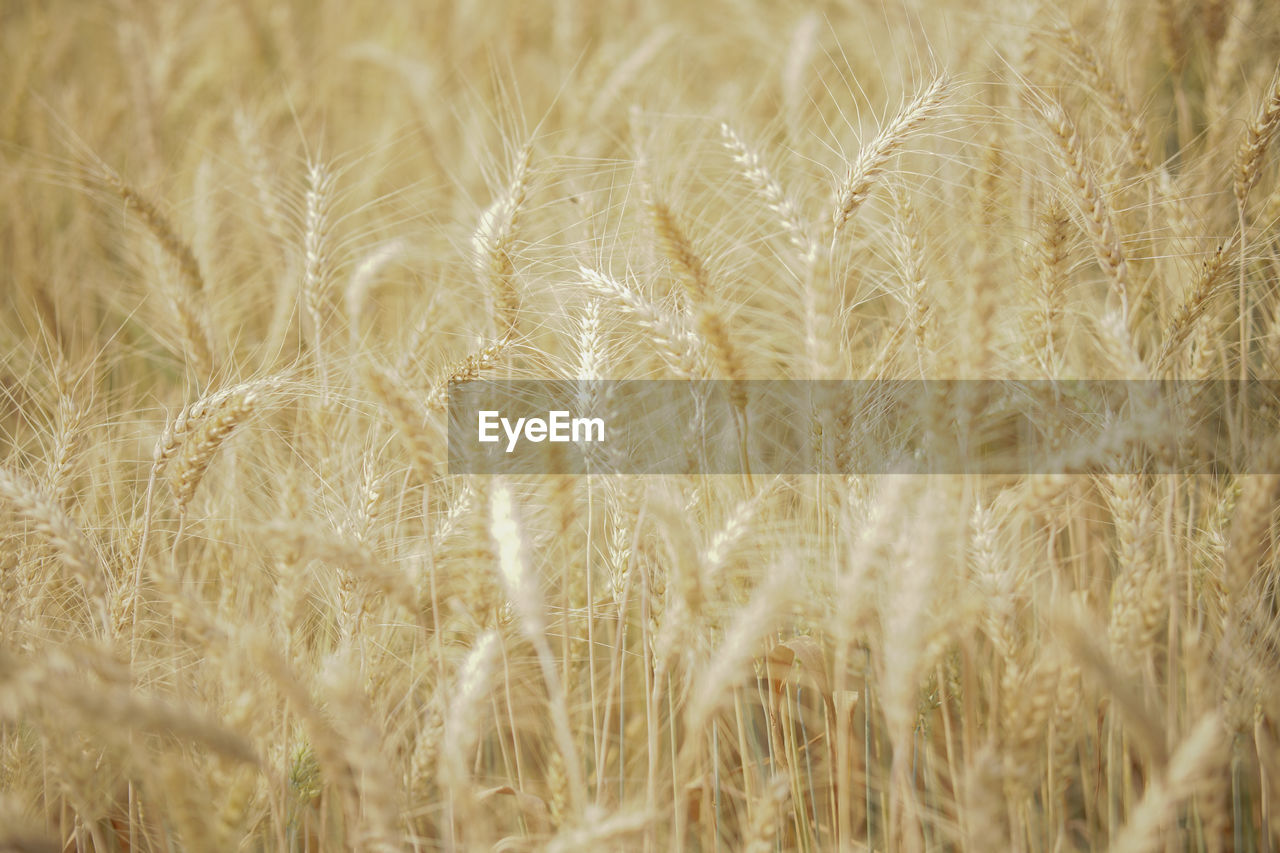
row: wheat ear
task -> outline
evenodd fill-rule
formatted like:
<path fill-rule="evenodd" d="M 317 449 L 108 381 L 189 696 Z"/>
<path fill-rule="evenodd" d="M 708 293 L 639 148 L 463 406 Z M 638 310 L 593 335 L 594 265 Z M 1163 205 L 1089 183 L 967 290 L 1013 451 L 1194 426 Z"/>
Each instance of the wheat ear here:
<path fill-rule="evenodd" d="M 199 426 L 187 439 L 183 453 L 179 458 L 171 485 L 179 513 L 184 515 L 195 492 L 208 469 L 213 457 L 235 429 L 253 413 L 260 399 L 256 391 L 247 391 L 230 397 Z"/>
<path fill-rule="evenodd" d="M 1119 298 L 1122 314 L 1127 326 L 1129 318 L 1129 307 L 1127 287 L 1127 266 L 1110 210 L 1087 163 L 1082 145 L 1075 126 L 1060 105 L 1050 100 L 1037 106 L 1039 113 L 1049 129 L 1055 153 L 1067 173 L 1074 191 L 1085 212 L 1087 229 L 1100 264 L 1110 277 L 1113 290 Z"/>
<path fill-rule="evenodd" d="M 426 432 L 427 414 L 398 375 L 381 367 L 370 365 L 365 371 L 365 380 L 375 396 L 391 417 L 392 422 L 410 451 L 410 458 L 414 469 L 425 481 L 433 477 L 439 453 Z"/>
<path fill-rule="evenodd" d="M 1092 89 L 1100 94 L 1108 112 L 1123 135 L 1134 166 L 1145 174 L 1153 169 L 1149 144 L 1139 116 L 1111 73 L 1106 70 L 1096 51 L 1082 39 L 1073 27 L 1054 28 L 1053 35 L 1071 54 L 1084 72 Z"/>
<path fill-rule="evenodd" d="M 760 197 L 770 212 L 774 214 L 789 242 L 798 251 L 805 264 L 813 264 L 817 254 L 817 246 L 796 204 L 786 193 L 777 179 L 771 172 L 758 153 L 727 123 L 721 123 L 720 128 L 724 143 L 745 180 Z"/>
<path fill-rule="evenodd" d="M 519 217 L 526 200 L 531 176 L 532 144 L 523 145 L 516 156 L 510 179 L 505 189 L 482 214 L 472 237 L 473 263 L 490 291 L 494 302 L 496 323 L 500 339 L 516 335 L 520 296 L 516 288 L 513 255 Z"/>
<path fill-rule="evenodd" d="M 1037 310 L 1031 338 L 1034 357 L 1041 361 L 1050 377 L 1055 377 L 1060 374 L 1064 352 L 1062 321 L 1064 310 L 1068 272 L 1068 213 L 1056 195 L 1045 207 L 1039 218 L 1035 258 L 1037 270 Z"/>
<path fill-rule="evenodd" d="M 1272 78 L 1267 92 L 1255 115 L 1250 121 L 1237 149 L 1234 164 L 1234 193 L 1238 204 L 1243 208 L 1249 193 L 1260 177 L 1263 160 L 1280 127 L 1280 68 Z"/>
<path fill-rule="evenodd" d="M 307 165 L 307 189 L 305 195 L 305 227 L 303 243 L 304 261 L 302 288 L 303 303 L 310 322 L 311 342 L 320 376 L 325 402 L 330 391 L 324 349 L 324 306 L 328 296 L 332 273 L 332 218 L 331 214 L 335 177 L 321 160 L 310 160 Z"/>
<path fill-rule="evenodd" d="M 80 528 L 58 505 L 56 501 L 17 472 L 0 465 L 0 496 L 4 497 L 20 515 L 32 523 L 39 532 L 45 535 L 70 573 L 79 580 L 91 598 L 100 599 L 106 588 L 97 556 Z"/>
<path fill-rule="evenodd" d="M 741 355 L 730 336 L 720 309 L 716 304 L 709 271 L 669 207 L 655 196 L 651 188 L 646 184 L 644 194 L 652 225 L 659 248 L 672 264 L 684 288 L 693 310 L 696 329 L 709 348 L 717 369 L 723 378 L 731 382 L 730 397 L 738 423 L 740 447 L 744 474 L 750 480 L 749 468 L 746 462 L 746 422 L 747 390 L 743 381 L 745 372 Z"/>
<path fill-rule="evenodd" d="M 1248 323 L 1250 310 L 1245 278 L 1246 274 L 1245 246 L 1246 206 L 1248 195 L 1259 179 L 1266 154 L 1280 127 L 1280 68 L 1273 77 L 1266 96 L 1255 115 L 1246 127 L 1245 133 L 1237 149 L 1234 166 L 1234 193 L 1237 204 L 1240 235 L 1240 255 L 1238 287 L 1239 337 L 1240 349 L 1240 380 L 1246 379 L 1248 374 Z"/>
<path fill-rule="evenodd" d="M 1196 282 L 1175 311 L 1166 328 L 1156 360 L 1157 370 L 1164 371 L 1172 366 L 1172 361 L 1181 350 L 1192 333 L 1205 316 L 1213 299 L 1221 290 L 1227 271 L 1226 259 L 1230 244 L 1218 245 L 1213 254 L 1204 259 Z"/>
<path fill-rule="evenodd" d="M 96 163 L 100 178 L 121 198 L 128 210 L 134 214 L 153 235 L 162 249 L 176 264 L 184 283 L 192 293 L 204 292 L 205 281 L 193 249 L 155 204 L 103 162 Z"/>
<path fill-rule="evenodd" d="M 938 113 L 941 107 L 953 92 L 953 83 L 947 75 L 940 75 L 926 87 L 884 127 L 870 143 L 863 147 L 852 164 L 838 194 L 836 208 L 833 219 L 834 230 L 837 234 L 855 214 L 868 197 L 876 181 L 883 172 L 889 160 L 926 121 Z"/>
<path fill-rule="evenodd" d="M 634 288 L 608 275 L 585 266 L 579 266 L 579 273 L 584 283 L 593 293 L 619 305 L 648 333 L 648 339 L 665 362 L 683 378 L 694 378 L 704 375 L 696 349 L 696 339 L 679 322 L 660 307 L 647 299 Z"/>
<path fill-rule="evenodd" d="M 427 409 L 435 411 L 445 411 L 448 406 L 448 392 L 451 385 L 475 381 L 497 368 L 509 353 L 513 339 L 510 335 L 505 335 L 497 340 L 484 344 L 449 366 L 435 383 L 426 400 Z"/>

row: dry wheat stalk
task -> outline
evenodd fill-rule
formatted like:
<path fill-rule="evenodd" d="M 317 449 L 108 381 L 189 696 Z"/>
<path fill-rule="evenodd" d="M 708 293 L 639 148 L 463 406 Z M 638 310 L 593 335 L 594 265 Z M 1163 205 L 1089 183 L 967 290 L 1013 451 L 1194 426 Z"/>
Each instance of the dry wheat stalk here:
<path fill-rule="evenodd" d="M 690 241 L 685 230 L 667 205 L 656 197 L 647 183 L 644 189 L 645 202 L 659 250 L 670 261 L 682 285 L 694 316 L 694 324 L 698 335 L 711 352 L 712 359 L 721 377 L 733 383 L 732 402 L 740 413 L 746 406 L 745 370 L 739 348 L 730 337 L 723 310 L 718 303 L 709 271 Z"/>
<path fill-rule="evenodd" d="M 517 614 L 521 630 L 534 647 L 550 697 L 554 737 L 566 768 L 574 811 L 579 811 L 585 802 L 585 784 L 579 764 L 565 704 L 564 686 L 555 671 L 546 637 L 545 607 L 537 578 L 532 575 L 527 542 L 510 487 L 500 480 L 492 487 L 490 499 L 490 532 L 497 551 L 498 568 L 509 598 Z"/>
<path fill-rule="evenodd" d="M 1035 258 L 1037 270 L 1037 310 L 1029 344 L 1034 358 L 1041 362 L 1049 376 L 1055 377 L 1061 374 L 1065 348 L 1062 328 L 1068 276 L 1068 232 L 1069 218 L 1064 205 L 1056 196 L 1046 206 L 1039 217 Z"/>
<path fill-rule="evenodd" d="M 118 4 L 119 49 L 96 45 L 67 0 L 6 8 L 0 126 L 0 240 L 6 307 L 0 314 L 0 544 L 0 847 L 45 833 L 56 848 L 217 851 L 234 849 L 759 850 L 1241 849 L 1265 846 L 1276 823 L 1276 475 L 1265 445 L 1238 477 L 1162 471 L 1162 462 L 1197 448 L 1207 396 L 1167 410 L 1144 397 L 1058 421 L 1057 413 L 1095 401 L 1066 379 L 1272 377 L 1280 370 L 1274 146 L 1279 129 L 1272 25 L 1257 0 L 1157 0 L 1143 8 L 1081 0 L 1063 20 L 1037 0 L 1011 11 L 990 0 L 921 0 L 908 15 L 821 14 L 785 4 L 668 4 L 625 17 L 596 4 L 538 0 L 504 16 L 456 3 L 445 27 L 424 28 L 411 0 L 388 0 L 380 17 L 337 3 L 303 19 L 292 4 Z M 928 452 L 951 423 L 919 425 L 957 400 L 929 397 L 906 422 L 857 393 L 798 415 L 801 446 L 839 475 L 782 474 L 763 483 L 700 474 L 707 438 L 695 427 L 672 453 L 694 476 L 628 478 L 621 446 L 592 447 L 590 477 L 476 478 L 444 465 L 449 384 L 501 375 L 565 379 L 573 407 L 627 419 L 605 379 L 1048 378 L 1030 396 L 1055 475 L 871 477 L 859 469 Z M 229 479 L 210 475 L 220 449 L 286 387 L 331 405 L 275 411 Z M 80 161 L 146 246 L 119 246 L 110 208 L 57 190 Z M 1025 425 L 967 410 L 968 451 L 1005 454 Z M 779 450 L 764 391 L 749 405 L 752 452 Z M 1233 453 L 1277 425 L 1260 409 L 1222 436 Z M 247 79 L 307 80 L 237 101 Z M 92 151 L 146 179 L 126 186 Z M 158 357 L 175 340 L 186 366 Z M 161 477 L 176 503 L 153 504 Z"/>
<path fill-rule="evenodd" d="M 470 777 L 471 754 L 479 733 L 476 728 L 478 708 L 490 689 L 493 667 L 499 641 L 495 632 L 489 631 L 480 635 L 458 671 L 448 711 L 443 724 L 445 751 L 442 768 L 444 783 L 460 789 Z"/>
<path fill-rule="evenodd" d="M 907 310 L 907 320 L 916 350 L 917 362 L 921 375 L 925 375 L 925 356 L 932 351 L 930 337 L 931 313 L 925 269 L 925 257 L 921 237 L 921 225 L 915 209 L 905 191 L 894 184 L 892 195 L 897 214 L 893 221 L 892 232 L 893 240 L 892 251 L 905 292 L 900 299 Z"/>
<path fill-rule="evenodd" d="M 427 412 L 402 379 L 388 370 L 375 365 L 369 365 L 365 372 L 365 380 L 374 396 L 390 415 L 393 425 L 410 450 L 410 459 L 419 476 L 430 479 L 439 460 L 439 451 L 430 439 L 427 431 L 428 421 Z"/>
<path fill-rule="evenodd" d="M 1221 244 L 1203 263 L 1195 284 L 1188 293 L 1173 315 L 1164 333 L 1159 352 L 1156 358 L 1156 366 L 1161 370 L 1172 368 L 1174 359 L 1206 315 L 1214 297 L 1219 293 L 1226 280 L 1228 269 L 1226 260 L 1235 240 L 1230 244 Z"/>

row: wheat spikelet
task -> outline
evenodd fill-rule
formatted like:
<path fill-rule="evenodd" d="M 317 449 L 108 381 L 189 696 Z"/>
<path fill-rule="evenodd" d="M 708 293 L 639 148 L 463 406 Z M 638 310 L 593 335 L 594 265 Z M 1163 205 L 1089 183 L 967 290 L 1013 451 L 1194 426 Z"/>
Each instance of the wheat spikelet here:
<path fill-rule="evenodd" d="M 1056 628 L 1066 647 L 1084 675 L 1101 689 L 1108 698 L 1115 713 L 1124 723 L 1129 737 L 1147 759 L 1157 766 L 1165 765 L 1168 757 L 1162 724 L 1143 693 L 1141 683 L 1126 677 L 1127 673 L 1119 669 L 1109 650 L 1096 640 L 1088 624 L 1080 618 L 1080 614 L 1070 615 L 1064 611 L 1055 614 Z"/>
<path fill-rule="evenodd" d="M 443 770 L 445 783 L 460 788 L 469 777 L 470 754 L 479 733 L 476 728 L 476 718 L 479 705 L 489 690 L 493 667 L 499 641 L 495 632 L 487 631 L 479 636 L 458 671 L 450 705 L 443 724 L 445 750 Z"/>
<path fill-rule="evenodd" d="M 1151 536 L 1153 531 L 1153 522 L 1149 499 L 1135 476 L 1116 476 L 1108 479 L 1112 490 L 1108 496 L 1117 529 L 1117 570 L 1119 574 L 1113 587 L 1109 639 L 1119 659 L 1129 665 L 1135 664 L 1151 647 L 1165 615 L 1164 576 L 1158 561 L 1152 558 Z"/>
<path fill-rule="evenodd" d="M 925 258 L 921 238 L 921 227 L 917 213 L 909 198 L 901 188 L 895 185 L 891 189 L 897 215 L 893 221 L 892 233 L 894 240 L 892 250 L 905 291 L 900 299 L 907 310 L 907 321 L 916 349 L 917 361 L 921 374 L 925 373 L 924 362 L 927 354 L 931 352 L 930 330 L 931 320 L 930 302 L 926 294 L 927 282 L 925 271 Z"/>
<path fill-rule="evenodd" d="M 688 298 L 696 305 L 708 303 L 712 296 L 710 275 L 699 253 L 695 251 L 685 231 L 667 204 L 656 196 L 646 183 L 644 195 L 645 203 L 657 245 L 662 255 L 668 259 Z"/>
<path fill-rule="evenodd" d="M 1068 231 L 1069 219 L 1066 209 L 1055 196 L 1044 209 L 1039 218 L 1035 258 L 1037 271 L 1037 307 L 1029 346 L 1033 355 L 1044 367 L 1050 377 L 1060 376 L 1065 347 L 1062 328 L 1068 271 Z"/>
<path fill-rule="evenodd" d="M 350 326 L 350 341 L 353 348 L 358 346 L 360 324 L 369 290 L 383 269 L 404 254 L 406 246 L 402 239 L 392 239 L 379 245 L 364 255 L 354 267 L 344 292 L 344 297 L 348 322 Z"/>
<path fill-rule="evenodd" d="M 103 660 L 104 654 L 91 652 L 72 658 L 56 651 L 44 661 L 18 661 L 5 654 L 0 657 L 0 678 L 13 693 L 9 701 L 0 704 L 0 718 L 14 719 L 24 703 L 42 704 L 73 716 L 82 725 L 102 725 L 106 731 L 115 726 L 117 732 L 151 732 L 201 744 L 232 760 L 248 764 L 257 764 L 257 755 L 245 739 L 195 709 L 174 704 L 161 698 L 132 690 L 128 684 L 96 683 L 85 679 L 85 667 L 110 671 Z"/>
<path fill-rule="evenodd" d="M 437 703 L 433 701 L 425 711 L 426 719 L 415 735 L 413 749 L 409 766 L 408 790 L 411 795 L 428 796 L 432 786 L 436 784 L 439 773 L 438 762 L 441 748 L 447 744 L 444 739 L 445 719 Z"/>
<path fill-rule="evenodd" d="M 1225 27 L 1218 28 L 1220 39 L 1215 39 L 1216 44 L 1204 93 L 1205 111 L 1210 121 L 1210 134 L 1205 143 L 1210 148 L 1217 147 L 1226 129 L 1229 110 L 1225 100 L 1234 87 L 1232 78 L 1238 67 L 1255 7 L 1255 0 L 1212 0 L 1218 8 L 1211 17 L 1219 22 L 1225 21 Z"/>
<path fill-rule="evenodd" d="M 1229 596 L 1240 596 L 1254 578 L 1267 547 L 1276 500 L 1280 495 L 1280 474 L 1260 473 L 1243 477 L 1240 496 L 1236 503 L 1228 534 L 1225 570 L 1225 588 Z M 1276 461 L 1280 456 L 1274 441 L 1258 463 L 1263 470 L 1274 471 Z"/>
<path fill-rule="evenodd" d="M 1009 784 L 1028 791 L 1039 777 L 1038 763 L 1046 732 L 1056 708 L 1061 672 L 1059 662 L 1052 657 L 1041 656 L 1015 682 L 1011 679 L 1002 692 L 1004 703 L 1001 716 L 1008 722 L 1001 735 L 1004 752 L 1004 775 Z"/>
<path fill-rule="evenodd" d="M 177 317 L 186 357 L 197 376 L 208 377 L 214 375 L 216 364 L 213 343 L 206 323 L 201 314 L 200 308 L 185 294 L 172 294 L 169 303 L 173 312 Z"/>
<path fill-rule="evenodd" d="M 189 437 L 210 415 L 223 409 L 233 400 L 252 396 L 258 399 L 264 399 L 290 386 L 290 380 L 284 373 L 235 384 L 204 395 L 186 406 L 168 423 L 158 439 L 152 453 L 153 475 L 161 474 Z"/>
<path fill-rule="evenodd" d="M 565 701 L 564 688 L 554 668 L 546 636 L 545 608 L 541 591 L 529 565 L 528 544 L 515 507 L 514 497 L 507 482 L 498 481 L 490 492 L 490 533 L 496 548 L 499 572 L 517 616 L 522 631 L 533 644 L 551 700 L 551 712 L 555 737 L 565 767 L 575 812 L 583 806 L 585 795 L 585 784 L 578 764 Z"/>
<path fill-rule="evenodd" d="M 1145 360 L 1140 353 L 1122 315 L 1114 310 L 1104 314 L 1097 323 L 1099 344 L 1107 365 L 1112 373 L 1122 379 L 1131 380 L 1151 379 L 1151 372 Z"/>
<path fill-rule="evenodd" d="M 646 183 L 644 196 L 659 249 L 672 264 L 691 304 L 696 330 L 711 352 L 714 363 L 722 378 L 732 382 L 731 401 L 739 412 L 745 411 L 746 401 L 745 371 L 740 351 L 731 339 L 722 312 L 717 303 L 709 272 L 669 207 L 655 196 L 651 188 Z"/>
<path fill-rule="evenodd" d="M 260 127 L 247 110 L 238 107 L 232 115 L 237 141 L 243 151 L 251 173 L 251 181 L 257 198 L 258 206 L 272 235 L 282 244 L 286 241 L 288 230 L 285 216 L 281 208 L 278 191 L 273 180 L 271 164 L 259 134 Z"/>
<path fill-rule="evenodd" d="M 719 646 L 711 655 L 695 683 L 697 687 L 686 708 L 686 719 L 691 730 L 698 731 L 723 700 L 725 691 L 746 665 L 758 653 L 758 641 L 769 632 L 775 620 L 788 603 L 785 565 L 773 568 L 755 591 L 747 605 L 740 609 L 727 629 Z"/>
<path fill-rule="evenodd" d="M 974 507 L 971 523 L 970 555 L 976 579 L 982 586 L 987 598 L 984 627 L 999 656 L 1013 665 L 1016 648 L 1014 630 L 1016 575 L 999 550 L 996 538 L 998 531 L 993 511 L 979 504 Z"/>
<path fill-rule="evenodd" d="M 747 536 L 765 504 L 775 480 L 747 499 L 737 502 L 721 526 L 710 538 L 700 557 L 700 561 L 705 568 L 706 577 L 713 581 L 724 569 L 733 553 Z"/>
<path fill-rule="evenodd" d="M 99 179 L 112 189 L 152 235 L 162 256 L 172 261 L 177 270 L 181 286 L 169 294 L 169 303 L 179 322 L 179 329 L 189 358 L 198 376 L 206 377 L 212 375 L 215 363 L 214 348 L 206 320 L 208 313 L 205 297 L 205 278 L 190 243 L 181 236 L 168 217 L 162 213 L 157 205 L 124 180 L 104 162 L 95 158 Z"/>
<path fill-rule="evenodd" d="M 307 185 L 304 201 L 303 267 L 301 290 L 303 305 L 309 319 L 310 337 L 326 400 L 329 386 L 324 343 L 324 311 L 329 294 L 333 270 L 332 245 L 332 208 L 336 177 L 321 159 L 309 159 L 307 166 Z"/>
<path fill-rule="evenodd" d="M 510 488 L 504 484 L 499 484 L 491 491 L 491 534 L 497 550 L 498 565 L 503 583 L 519 616 L 522 629 L 530 636 L 541 636 L 545 630 L 545 615 L 541 591 L 528 568 L 528 557 L 523 532 L 514 514 L 514 503 Z"/>
<path fill-rule="evenodd" d="M 756 801 L 750 823 L 745 836 L 744 853 L 767 853 L 775 849 L 775 840 L 779 827 L 780 813 L 790 794 L 788 777 L 780 774 L 770 780 L 766 788 L 765 795 Z"/>
<path fill-rule="evenodd" d="M 81 444 L 84 437 L 84 423 L 86 411 L 68 391 L 59 392 L 57 408 L 54 450 L 50 456 L 46 478 L 55 497 L 67 489 Z"/>

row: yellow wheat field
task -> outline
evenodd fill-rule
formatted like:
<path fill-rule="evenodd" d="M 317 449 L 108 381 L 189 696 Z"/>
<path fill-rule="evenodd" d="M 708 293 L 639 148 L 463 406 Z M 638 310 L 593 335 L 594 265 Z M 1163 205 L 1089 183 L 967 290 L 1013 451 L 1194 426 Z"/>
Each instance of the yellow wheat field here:
<path fill-rule="evenodd" d="M 1275 531 L 1280 445 L 1262 441 L 1260 474 L 1112 473 L 1126 448 L 1081 448 L 1068 475 L 869 477 L 857 430 L 824 434 L 847 473 L 818 476 L 466 476 L 447 470 L 444 423 L 450 381 L 478 378 L 1280 378 L 1279 13 L 1269 0 L 780 2 L 335 0 L 0 0 L 0 851 L 665 850 L 1272 851 L 1280 844 L 1280 648 Z"/>

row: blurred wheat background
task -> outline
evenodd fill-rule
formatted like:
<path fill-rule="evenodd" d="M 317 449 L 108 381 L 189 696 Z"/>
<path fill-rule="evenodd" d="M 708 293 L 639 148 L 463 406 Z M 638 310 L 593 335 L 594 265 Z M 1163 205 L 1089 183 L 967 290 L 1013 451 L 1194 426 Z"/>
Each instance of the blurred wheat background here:
<path fill-rule="evenodd" d="M 1276 378 L 1280 354 L 1279 13 L 1272 0 L 785 2 L 383 2 L 2 0 L 0 25 L 0 849 L 20 851 L 441 850 L 1277 850 L 1280 630 L 1276 617 L 1275 476 L 1107 474 L 1132 441 L 1080 448 L 1070 475 L 1012 478 L 859 476 L 868 448 L 841 423 L 817 436 L 850 473 L 820 477 L 466 477 L 446 470 L 443 421 L 449 381 L 482 376 L 608 378 Z"/>

